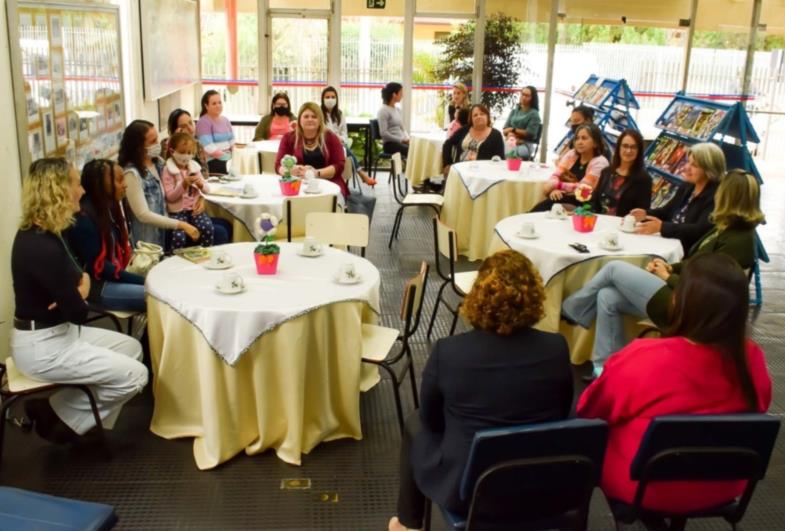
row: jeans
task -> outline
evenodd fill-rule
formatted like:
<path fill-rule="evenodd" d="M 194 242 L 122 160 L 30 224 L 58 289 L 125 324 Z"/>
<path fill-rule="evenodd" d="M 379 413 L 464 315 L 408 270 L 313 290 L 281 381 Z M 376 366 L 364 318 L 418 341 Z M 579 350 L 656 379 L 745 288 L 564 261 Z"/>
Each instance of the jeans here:
<path fill-rule="evenodd" d="M 107 310 L 128 311 L 138 311 L 142 312 L 146 310 L 145 299 L 145 292 L 143 284 L 131 284 L 129 283 L 106 281 L 102 288 L 100 298 L 102 308 Z"/>
<path fill-rule="evenodd" d="M 21 372 L 35 379 L 49 382 L 88 384 L 95 397 L 104 428 L 111 429 L 114 425 L 123 404 L 142 391 L 148 380 L 148 371 L 142 363 L 142 345 L 135 339 L 117 332 L 89 327 L 81 327 L 68 322 L 51 328 L 29 331 L 12 330 L 11 341 L 11 354 Z M 49 400 L 53 409 L 60 419 L 79 435 L 83 434 L 95 426 L 95 422 L 88 398 L 80 389 L 65 389 L 52 395 Z"/>
<path fill-rule="evenodd" d="M 213 224 L 213 245 L 220 245 L 228 243 L 231 243 L 233 234 L 233 228 L 230 222 L 222 218 L 210 217 Z"/>
<path fill-rule="evenodd" d="M 592 356 L 596 369 L 601 369 L 609 356 L 626 345 L 628 341 L 625 333 L 623 318 L 625 314 L 645 318 L 647 304 L 658 290 L 667 284 L 655 275 L 625 261 L 614 261 L 607 264 L 581 289 L 564 300 L 561 312 L 585 328 L 590 328 L 592 321 L 596 320 L 596 329 Z"/>

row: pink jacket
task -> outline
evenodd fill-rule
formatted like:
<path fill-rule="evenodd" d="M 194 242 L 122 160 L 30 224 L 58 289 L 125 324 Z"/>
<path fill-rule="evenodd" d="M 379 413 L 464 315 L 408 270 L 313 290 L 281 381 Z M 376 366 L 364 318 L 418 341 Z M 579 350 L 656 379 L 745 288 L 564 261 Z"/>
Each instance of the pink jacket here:
<path fill-rule="evenodd" d="M 672 414 L 723 414 L 749 411 L 732 363 L 722 353 L 711 347 L 692 343 L 682 337 L 636 340 L 609 358 L 600 377 L 587 388 L 578 401 L 577 416 L 584 418 L 599 418 L 607 421 L 610 428 L 600 486 L 607 497 L 632 503 L 637 486 L 630 478 L 630 465 L 640 445 L 641 440 L 653 417 Z M 680 513 L 708 508 L 729 500 L 742 493 L 745 482 L 726 481 L 722 482 L 661 482 L 650 485 L 643 503 L 645 508 Z M 763 352 L 756 343 L 747 341 L 747 362 L 757 400 L 754 411 L 765 412 L 771 403 L 772 387 Z"/>
<path fill-rule="evenodd" d="M 168 213 L 176 213 L 184 210 L 188 211 L 193 210 L 194 206 L 199 195 L 199 191 L 208 192 L 209 187 L 201 175 L 201 166 L 196 162 L 192 160 L 187 169 L 183 169 L 179 168 L 171 157 L 167 159 L 161 176 L 167 207 Z M 188 190 L 184 189 L 183 184 L 184 178 L 190 174 L 197 174 L 197 179 Z"/>
<path fill-rule="evenodd" d="M 572 148 L 560 158 L 557 164 L 557 168 L 552 175 L 549 180 L 553 184 L 555 189 L 563 190 L 564 192 L 571 193 L 577 188 L 578 184 L 585 184 L 593 189 L 597 184 L 601 172 L 605 167 L 609 166 L 607 159 L 601 155 L 592 158 L 588 163 L 584 177 L 580 182 L 569 180 L 569 171 L 578 159 L 580 155 Z"/>

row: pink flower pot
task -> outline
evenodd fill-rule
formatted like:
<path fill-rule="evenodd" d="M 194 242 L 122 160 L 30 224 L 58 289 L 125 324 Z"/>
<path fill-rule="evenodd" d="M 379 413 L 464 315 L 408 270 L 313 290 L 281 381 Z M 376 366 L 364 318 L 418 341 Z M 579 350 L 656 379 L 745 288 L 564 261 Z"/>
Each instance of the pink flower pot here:
<path fill-rule="evenodd" d="M 508 170 L 513 171 L 518 171 L 520 168 L 522 160 L 520 159 L 506 159 L 507 166 Z"/>
<path fill-rule="evenodd" d="M 272 275 L 276 274 L 280 254 L 270 254 L 266 255 L 262 254 L 254 253 L 254 256 L 257 274 L 262 275 Z"/>
<path fill-rule="evenodd" d="M 592 232 L 594 228 L 598 218 L 596 215 L 589 216 L 579 215 L 573 215 L 572 220 L 573 226 L 576 231 L 584 233 Z"/>
<path fill-rule="evenodd" d="M 299 194 L 301 183 L 303 181 L 299 180 L 287 181 L 279 181 L 281 191 L 284 196 L 295 196 Z"/>

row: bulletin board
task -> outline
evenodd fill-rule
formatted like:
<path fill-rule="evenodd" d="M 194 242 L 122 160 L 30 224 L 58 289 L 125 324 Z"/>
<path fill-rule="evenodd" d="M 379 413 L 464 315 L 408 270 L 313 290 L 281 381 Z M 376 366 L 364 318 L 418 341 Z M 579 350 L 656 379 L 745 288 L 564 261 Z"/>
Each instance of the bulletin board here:
<path fill-rule="evenodd" d="M 7 4 L 15 105 L 23 175 L 31 162 L 39 158 L 61 156 L 65 157 L 80 169 L 87 161 L 97 158 L 116 158 L 125 123 L 123 98 L 119 8 L 113 5 L 84 2 L 62 2 L 9 0 Z"/>

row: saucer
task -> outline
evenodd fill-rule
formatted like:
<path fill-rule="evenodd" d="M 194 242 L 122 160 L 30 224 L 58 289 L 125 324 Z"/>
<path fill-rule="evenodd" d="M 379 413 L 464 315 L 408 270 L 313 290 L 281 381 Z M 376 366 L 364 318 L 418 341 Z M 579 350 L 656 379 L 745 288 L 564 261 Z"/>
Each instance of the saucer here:
<path fill-rule="evenodd" d="M 567 219 L 568 215 L 566 213 L 562 215 L 556 215 L 552 214 L 549 210 L 545 215 L 546 218 L 550 219 L 563 220 Z"/>
<path fill-rule="evenodd" d="M 214 265 L 207 261 L 204 265 L 205 268 L 211 270 L 223 270 L 228 269 L 234 266 L 233 262 L 228 262 L 224 264 L 222 264 Z"/>
<path fill-rule="evenodd" d="M 233 181 L 238 181 L 242 180 L 242 176 L 236 175 L 234 176 L 230 174 L 225 175 L 220 178 L 223 180 L 232 182 Z"/>
<path fill-rule="evenodd" d="M 304 189 L 304 193 L 309 194 L 318 194 L 322 192 L 321 187 L 318 187 L 314 189 L 310 189 L 306 187 Z"/>
<path fill-rule="evenodd" d="M 240 196 L 238 197 L 245 199 L 252 199 L 258 197 L 259 194 L 255 192 L 251 194 L 240 194 Z"/>
<path fill-rule="evenodd" d="M 234 289 L 226 290 L 222 288 L 218 285 L 215 286 L 215 291 L 222 294 L 226 295 L 230 295 L 239 294 L 245 291 L 245 286 Z"/>
<path fill-rule="evenodd" d="M 618 251 L 624 248 L 620 245 L 612 246 L 607 245 L 603 242 L 599 242 L 598 246 L 605 250 L 610 251 Z"/>
<path fill-rule="evenodd" d="M 531 235 L 525 235 L 519 232 L 515 234 L 516 237 L 524 239 L 536 239 L 540 237 L 539 233 L 535 233 Z"/>
<path fill-rule="evenodd" d="M 303 249 L 297 249 L 297 254 L 304 257 L 313 258 L 321 256 L 325 253 L 321 250 L 315 253 L 307 253 L 302 250 Z"/>
<path fill-rule="evenodd" d="M 344 277 L 337 275 L 333 278 L 334 282 L 344 285 L 349 285 L 356 284 L 362 281 L 360 274 L 355 274 L 355 276 L 350 278 Z"/>
<path fill-rule="evenodd" d="M 635 228 L 633 226 L 633 229 L 626 229 L 623 225 L 619 227 L 621 231 L 627 233 L 633 233 L 635 232 Z"/>

